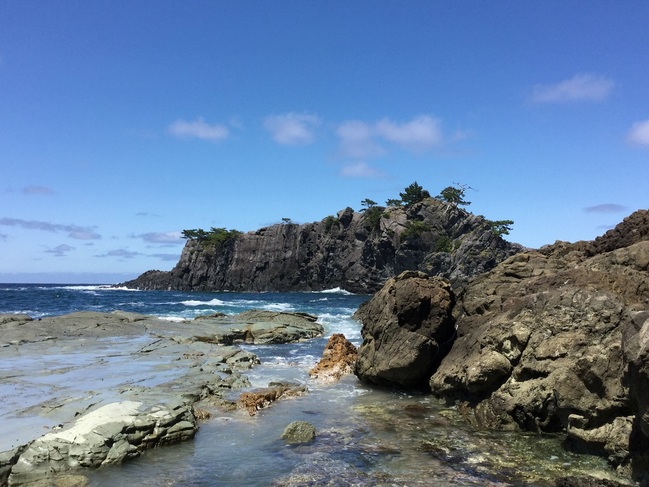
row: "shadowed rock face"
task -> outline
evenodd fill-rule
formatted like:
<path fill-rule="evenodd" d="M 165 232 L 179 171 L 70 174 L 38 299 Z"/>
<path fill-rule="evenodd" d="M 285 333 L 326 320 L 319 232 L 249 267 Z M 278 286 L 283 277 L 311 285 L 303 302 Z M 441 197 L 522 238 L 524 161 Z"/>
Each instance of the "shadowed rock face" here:
<path fill-rule="evenodd" d="M 428 199 L 409 208 L 375 208 L 381 218 L 371 218 L 370 210 L 359 214 L 348 208 L 319 222 L 303 224 L 279 224 L 244 234 L 221 245 L 205 245 L 196 241 L 188 241 L 177 265 L 170 272 L 150 271 L 123 285 L 134 288 L 151 289 L 258 291 L 298 291 L 321 290 L 339 287 L 357 293 L 376 292 L 387 279 L 407 270 L 415 269 L 446 277 L 455 285 L 463 284 L 471 277 L 492 268 L 507 257 L 521 250 L 520 246 L 512 244 L 493 234 L 492 229 L 483 217 L 473 215 L 461 209 L 433 199 Z M 417 224 L 426 225 L 423 233 L 413 232 L 412 227 Z"/>
<path fill-rule="evenodd" d="M 380 385 L 406 388 L 417 386 L 428 379 L 447 350 L 446 346 L 451 340 L 455 332 L 451 313 L 454 302 L 454 295 L 449 282 L 441 278 L 432 278 L 421 272 L 409 271 L 389 280 L 386 284 L 372 299 L 361 306 L 355 315 L 363 324 L 362 332 L 363 342 L 358 351 L 358 356 L 355 367 L 355 373 L 362 381 Z"/>

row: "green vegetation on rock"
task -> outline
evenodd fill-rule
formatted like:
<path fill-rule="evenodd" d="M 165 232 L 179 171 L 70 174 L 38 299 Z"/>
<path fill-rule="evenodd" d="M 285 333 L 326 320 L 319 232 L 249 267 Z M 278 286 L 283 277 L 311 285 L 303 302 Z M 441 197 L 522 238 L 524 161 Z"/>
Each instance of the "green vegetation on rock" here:
<path fill-rule="evenodd" d="M 189 240 L 196 241 L 202 244 L 213 245 L 220 245 L 230 240 L 235 239 L 242 234 L 242 232 L 234 229 L 228 230 L 225 228 L 217 228 L 213 227 L 208 231 L 201 229 L 182 230 L 182 237 Z"/>

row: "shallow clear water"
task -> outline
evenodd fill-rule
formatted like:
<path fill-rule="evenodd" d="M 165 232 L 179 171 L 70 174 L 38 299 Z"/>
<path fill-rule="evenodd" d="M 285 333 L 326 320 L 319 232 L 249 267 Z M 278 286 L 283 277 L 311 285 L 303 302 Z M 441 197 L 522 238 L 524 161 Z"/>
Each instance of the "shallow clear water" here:
<path fill-rule="evenodd" d="M 195 440 L 146 452 L 142 457 L 119 466 L 104 468 L 88 474 L 90 485 L 105 487 L 119 485 L 170 486 L 366 485 L 442 485 L 446 486 L 551 485 L 557 476 L 585 472 L 609 472 L 603 459 L 564 452 L 559 437 L 477 431 L 464 422 L 456 410 L 445 406 L 427 395 L 414 395 L 368 388 L 351 376 L 336 384 L 321 384 L 309 380 L 308 371 L 319 359 L 328 337 L 333 333 L 344 333 L 355 345 L 360 343 L 360 326 L 350 316 L 367 297 L 352 295 L 338 291 L 319 293 L 194 293 L 167 291 L 133 291 L 97 286 L 13 285 L 0 284 L 0 313 L 26 313 L 36 318 L 82 310 L 111 311 L 118 309 L 178 320 L 219 312 L 231 314 L 254 308 L 305 312 L 317 315 L 325 328 L 325 337 L 295 344 L 245 347 L 259 356 L 262 364 L 245 373 L 254 387 L 265 387 L 270 381 L 291 380 L 306 384 L 310 391 L 303 396 L 281 400 L 252 418 L 243 411 L 225 412 L 214 409 L 212 419 L 202 423 Z M 305 420 L 315 425 L 318 435 L 311 445 L 289 446 L 279 439 L 284 428 L 294 420 Z M 14 389 L 0 387 L 0 401 L 16 393 Z M 49 357 L 45 362 L 55 365 L 56 357 Z"/>

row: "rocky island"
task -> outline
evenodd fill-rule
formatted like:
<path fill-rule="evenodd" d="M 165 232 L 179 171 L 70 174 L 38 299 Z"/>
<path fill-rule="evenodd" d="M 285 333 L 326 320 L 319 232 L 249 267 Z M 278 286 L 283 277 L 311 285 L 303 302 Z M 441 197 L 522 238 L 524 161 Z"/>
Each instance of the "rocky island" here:
<path fill-rule="evenodd" d="M 456 286 L 464 284 L 472 277 L 489 270 L 509 256 L 521 251 L 522 247 L 504 240 L 492 221 L 466 211 L 462 206 L 464 189 L 448 187 L 441 197 L 433 198 L 415 182 L 401 193 L 402 200 L 388 200 L 389 206 L 379 206 L 373 201 L 365 200 L 366 208 L 359 213 L 347 208 L 318 222 L 299 224 L 285 222 L 247 233 L 215 229 L 210 233 L 195 230 L 187 233 L 188 239 L 179 261 L 171 271 L 149 271 L 121 285 L 131 288 L 151 290 L 220 291 L 314 291 L 335 288 L 341 288 L 354 293 L 364 294 L 376 292 L 386 280 L 406 270 L 420 270 L 428 274 L 446 277 Z"/>

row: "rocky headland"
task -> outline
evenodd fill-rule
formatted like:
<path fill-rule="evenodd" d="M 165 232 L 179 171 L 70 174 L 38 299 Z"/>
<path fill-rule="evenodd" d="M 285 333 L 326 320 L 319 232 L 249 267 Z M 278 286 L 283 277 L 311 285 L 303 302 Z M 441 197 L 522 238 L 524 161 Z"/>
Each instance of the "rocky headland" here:
<path fill-rule="evenodd" d="M 564 434 L 566 448 L 604 455 L 619 472 L 649 486 L 649 272 L 649 210 L 639 210 L 595 241 L 571 244 L 563 242 L 518 253 L 455 290 L 448 281 L 412 271 L 389 280 L 381 291 L 359 309 L 356 316 L 363 322 L 363 340 L 354 372 L 364 382 L 402 388 L 424 387 L 437 396 L 458 405 L 466 417 L 478 427 Z"/>
<path fill-rule="evenodd" d="M 407 270 L 419 270 L 428 274 L 447 277 L 454 286 L 465 284 L 469 279 L 490 269 L 508 257 L 522 250 L 521 246 L 505 241 L 485 217 L 473 215 L 455 204 L 431 197 L 409 205 L 372 206 L 359 213 L 347 208 L 318 222 L 298 224 L 288 222 L 274 225 L 244 234 L 223 232 L 223 238 L 216 242 L 198 238 L 190 238 L 183 249 L 179 262 L 171 271 L 149 271 L 122 285 L 131 288 L 151 290 L 218 291 L 315 291 L 336 288 L 362 294 L 377 292 L 387 279 Z"/>

